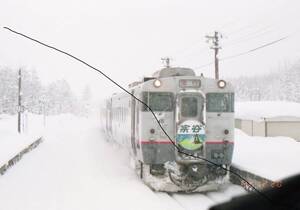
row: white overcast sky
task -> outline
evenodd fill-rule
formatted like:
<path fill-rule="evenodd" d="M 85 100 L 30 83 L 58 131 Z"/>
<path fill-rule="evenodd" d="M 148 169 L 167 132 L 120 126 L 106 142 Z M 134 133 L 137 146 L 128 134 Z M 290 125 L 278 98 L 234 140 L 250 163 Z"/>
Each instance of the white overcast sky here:
<path fill-rule="evenodd" d="M 1 0 L 0 11 L 0 65 L 14 68 L 23 67 L 36 70 L 43 81 L 47 82 L 62 78 L 68 79 L 74 90 L 81 90 L 86 84 L 90 84 L 94 92 L 101 96 L 106 96 L 119 90 L 97 73 L 63 55 L 43 47 L 10 33 L 1 27 L 6 26 L 67 51 L 81 58 L 100 69 L 122 85 L 126 86 L 131 82 L 151 74 L 162 66 L 160 57 L 171 56 L 173 66 L 184 66 L 194 68 L 211 62 L 213 58 L 213 52 L 205 41 L 204 36 L 216 30 L 220 31 L 223 35 L 220 57 L 225 57 L 246 51 L 291 34 L 289 38 L 274 45 L 258 51 L 220 63 L 220 74 L 222 78 L 235 77 L 246 75 L 255 75 L 269 72 L 286 62 L 293 63 L 300 57 L 300 46 L 299 42 L 300 34 L 300 0 L 147 0 L 18 0 Z M 205 76 L 213 76 L 213 65 L 197 70 L 197 74 L 203 72 Z"/>

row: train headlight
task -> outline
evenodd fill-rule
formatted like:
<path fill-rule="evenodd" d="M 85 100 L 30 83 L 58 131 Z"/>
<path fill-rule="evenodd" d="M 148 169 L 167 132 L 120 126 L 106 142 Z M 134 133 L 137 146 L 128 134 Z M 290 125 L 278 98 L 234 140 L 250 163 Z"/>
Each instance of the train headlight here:
<path fill-rule="evenodd" d="M 156 81 L 155 79 L 153 83 L 154 87 L 156 87 L 157 88 L 161 86 L 162 82 L 158 79 L 156 79 Z"/>
<path fill-rule="evenodd" d="M 219 80 L 218 83 L 218 87 L 221 88 L 225 88 L 226 84 L 227 83 L 223 80 Z"/>

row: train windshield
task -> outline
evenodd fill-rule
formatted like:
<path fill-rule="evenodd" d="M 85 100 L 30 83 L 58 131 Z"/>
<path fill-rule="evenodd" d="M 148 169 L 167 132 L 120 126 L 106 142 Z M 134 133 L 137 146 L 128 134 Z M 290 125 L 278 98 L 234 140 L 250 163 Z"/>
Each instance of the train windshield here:
<path fill-rule="evenodd" d="M 206 96 L 207 101 L 206 106 L 207 113 L 208 112 L 234 112 L 234 93 L 207 93 Z"/>
<path fill-rule="evenodd" d="M 192 97 L 188 96 L 190 97 L 183 97 L 181 100 L 181 116 L 184 117 L 196 117 L 198 113 L 198 98 L 196 97 Z"/>
<path fill-rule="evenodd" d="M 203 121 L 203 114 L 204 98 L 201 94 L 197 93 L 182 93 L 178 94 L 178 103 L 177 101 L 178 109 L 178 114 L 179 120 L 188 120 L 193 119 Z"/>
<path fill-rule="evenodd" d="M 143 92 L 143 102 L 144 102 L 153 110 L 151 111 L 156 111 L 160 112 L 164 111 L 168 112 L 169 111 L 173 111 L 174 98 L 173 93 L 167 92 Z M 142 106 L 142 111 L 149 111 L 149 110 L 146 106 Z"/>

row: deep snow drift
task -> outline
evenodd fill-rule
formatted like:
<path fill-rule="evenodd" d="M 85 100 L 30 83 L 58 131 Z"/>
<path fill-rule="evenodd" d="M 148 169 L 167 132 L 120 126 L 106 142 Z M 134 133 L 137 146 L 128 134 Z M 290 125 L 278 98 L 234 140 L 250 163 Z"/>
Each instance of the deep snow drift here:
<path fill-rule="evenodd" d="M 299 153 L 300 155 L 300 143 L 288 137 L 255 137 L 249 136 L 240 130 L 235 128 L 235 145 L 233 157 L 233 164 L 239 168 L 244 169 L 253 173 L 272 180 L 279 180 L 296 174 L 300 174 Z"/>

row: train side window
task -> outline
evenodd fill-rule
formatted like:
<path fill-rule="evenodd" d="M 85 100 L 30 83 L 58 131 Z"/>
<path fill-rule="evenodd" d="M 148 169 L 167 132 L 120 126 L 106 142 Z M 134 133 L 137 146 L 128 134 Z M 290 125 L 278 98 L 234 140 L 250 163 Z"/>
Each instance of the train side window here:
<path fill-rule="evenodd" d="M 206 96 L 207 101 L 206 106 L 207 113 L 208 112 L 234 112 L 234 93 L 207 93 Z"/>
<path fill-rule="evenodd" d="M 174 96 L 173 93 L 169 92 L 143 92 L 142 98 L 143 102 L 147 104 L 153 111 L 162 112 L 166 111 L 167 112 L 173 111 L 174 100 Z M 148 107 L 144 105 L 142 105 L 141 108 L 142 111 L 149 111 Z"/>

